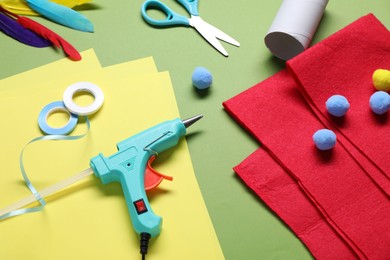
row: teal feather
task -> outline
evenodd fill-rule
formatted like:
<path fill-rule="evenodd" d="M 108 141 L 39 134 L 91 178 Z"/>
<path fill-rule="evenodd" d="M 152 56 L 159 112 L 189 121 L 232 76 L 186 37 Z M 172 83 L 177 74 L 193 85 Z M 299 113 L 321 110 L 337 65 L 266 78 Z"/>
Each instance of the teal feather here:
<path fill-rule="evenodd" d="M 30 8 L 45 17 L 55 22 L 74 29 L 87 32 L 93 32 L 94 30 L 93 24 L 89 21 L 86 17 L 70 8 L 47 0 L 26 0 L 26 1 Z"/>

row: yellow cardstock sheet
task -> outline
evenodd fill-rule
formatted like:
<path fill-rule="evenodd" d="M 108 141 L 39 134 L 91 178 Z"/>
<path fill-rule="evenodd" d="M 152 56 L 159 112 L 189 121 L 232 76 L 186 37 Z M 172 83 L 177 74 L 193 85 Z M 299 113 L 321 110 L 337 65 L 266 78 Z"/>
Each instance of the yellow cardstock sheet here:
<path fill-rule="evenodd" d="M 92 50 L 82 53 L 85 69 L 81 67 L 68 73 L 67 68 L 62 61 L 53 63 L 0 81 L 0 108 L 2 112 L 3 125 L 0 136 L 2 147 L 0 154 L 3 161 L 3 168 L 0 177 L 0 208 L 3 208 L 31 194 L 24 183 L 19 167 L 19 155 L 24 145 L 34 138 L 43 135 L 38 126 L 37 119 L 42 108 L 49 103 L 62 99 L 62 94 L 69 85 L 81 81 L 91 82 L 97 85 L 103 90 L 105 97 L 104 105 L 97 113 L 89 117 L 91 128 L 84 138 L 73 141 L 40 141 L 32 143 L 25 149 L 24 163 L 27 173 L 35 187 L 40 190 L 77 173 L 89 167 L 89 160 L 101 152 L 106 156 L 115 153 L 117 143 L 137 133 L 164 121 L 180 117 L 168 72 L 157 72 L 153 59 L 147 58 L 102 68 Z M 139 251 L 139 237 L 133 230 L 120 185 L 116 183 L 104 185 L 93 175 L 47 198 L 47 205 L 43 211 L 14 217 L 0 221 L 0 259 L 56 259 L 60 260 L 79 259 L 141 259 Z M 161 234 L 151 240 L 147 259 L 224 259 L 223 255 L 196 180 L 185 138 L 183 138 L 177 146 L 161 154 L 153 165 L 159 171 L 174 178 L 172 182 L 164 180 L 157 188 L 147 193 L 151 206 L 156 214 L 163 217 L 163 226 Z M 83 134 L 87 131 L 86 123 L 81 119 L 71 135 Z M 202 119 L 187 130 L 202 131 Z M 62 71 L 52 75 L 48 71 Z"/>

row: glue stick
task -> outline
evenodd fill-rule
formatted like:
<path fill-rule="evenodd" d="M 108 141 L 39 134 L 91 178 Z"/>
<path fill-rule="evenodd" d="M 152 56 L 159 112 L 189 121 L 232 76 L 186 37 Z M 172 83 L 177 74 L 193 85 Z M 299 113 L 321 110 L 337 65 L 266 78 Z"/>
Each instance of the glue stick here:
<path fill-rule="evenodd" d="M 283 60 L 288 60 L 294 57 L 308 48 L 319 23 L 322 17 L 327 4 L 329 0 L 283 0 L 283 1 L 265 37 L 265 44 L 273 55 Z"/>

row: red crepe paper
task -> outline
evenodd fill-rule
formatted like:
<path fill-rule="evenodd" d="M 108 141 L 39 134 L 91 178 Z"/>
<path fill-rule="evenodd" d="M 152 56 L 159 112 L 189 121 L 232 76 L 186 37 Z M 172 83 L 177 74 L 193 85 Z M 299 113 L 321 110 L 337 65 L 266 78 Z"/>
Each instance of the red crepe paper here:
<path fill-rule="evenodd" d="M 341 259 L 346 260 L 358 258 L 354 252 L 325 220 L 322 215 L 308 199 L 305 194 L 298 186 L 294 180 L 279 166 L 277 162 L 270 157 L 264 149 L 259 149 L 233 169 L 246 184 L 286 223 L 305 244 L 312 254 L 317 259 Z"/>
<path fill-rule="evenodd" d="M 305 193 L 308 198 L 314 203 L 325 219 L 338 233 L 360 258 L 374 257 L 378 253 L 387 251 L 387 255 L 390 254 L 390 250 L 387 246 L 390 241 L 390 235 L 382 231 L 390 229 L 390 222 L 387 217 L 390 212 L 390 205 L 384 193 L 370 180 L 362 169 L 353 159 L 339 142 L 331 152 L 321 152 L 316 149 L 311 138 L 313 133 L 323 126 L 311 112 L 288 71 L 284 70 L 270 78 L 224 103 L 225 109 L 260 140 L 266 150 L 295 180 Z M 366 237 L 376 237 L 385 243 L 381 245 L 371 241 L 367 241 Z M 372 252 L 371 247 L 378 249 L 371 256 L 364 251 Z M 367 211 L 368 207 L 372 211 Z"/>
<path fill-rule="evenodd" d="M 321 120 L 326 120 L 335 126 L 363 153 L 381 170 L 381 177 L 377 172 L 372 176 L 381 186 L 385 185 L 387 190 L 390 183 L 390 164 L 388 148 L 390 144 L 390 118 L 388 113 L 382 116 L 374 115 L 369 106 L 369 98 L 377 90 L 373 87 L 372 75 L 377 68 L 390 69 L 390 32 L 371 14 L 364 17 L 309 49 L 301 55 L 286 63 L 305 97 Z M 345 96 L 351 105 L 350 109 L 343 119 L 336 119 L 327 113 L 325 103 L 328 98 L 337 93 Z"/>
<path fill-rule="evenodd" d="M 328 121 L 323 121 L 324 113 L 315 116 L 308 107 L 300 94 L 292 76 L 285 70 L 224 103 L 226 110 L 239 122 L 261 141 L 270 156 L 280 164 L 291 176 L 332 227 L 354 251 L 360 258 L 379 259 L 387 259 L 390 255 L 390 221 L 388 217 L 390 212 L 390 206 L 388 195 L 383 190 L 378 188 L 378 180 L 373 181 L 372 171 L 374 166 L 378 166 L 382 171 L 387 164 L 382 160 L 376 160 L 374 165 L 366 158 L 374 160 L 375 150 L 378 154 L 382 152 L 380 142 L 371 142 L 372 147 L 368 153 L 358 153 L 363 150 L 353 142 L 357 149 L 351 152 L 349 140 L 355 140 L 348 135 L 342 136 L 338 129 L 333 129 L 341 140 L 331 152 L 321 152 L 314 147 L 311 137 L 316 130 L 325 127 L 331 128 Z M 320 53 L 324 49 L 333 51 L 333 59 L 338 58 L 332 65 L 338 68 L 330 70 L 335 76 L 326 75 L 339 83 L 336 79 L 341 75 L 346 76 L 339 72 L 342 68 L 362 63 L 368 60 L 372 61 L 371 68 L 375 59 L 370 58 L 371 52 L 377 48 L 366 49 L 364 43 L 361 51 L 355 51 L 360 47 L 359 40 L 366 42 L 372 35 L 384 33 L 383 38 L 388 38 L 388 31 L 383 31 L 383 26 L 373 16 L 369 15 L 360 19 L 339 32 L 337 37 L 330 37 L 318 48 L 316 53 Z M 300 81 L 300 89 L 306 89 L 305 82 L 320 82 L 319 77 L 329 73 L 327 67 L 322 63 L 323 55 L 329 55 L 327 50 L 321 55 L 305 55 L 306 63 L 317 69 L 321 69 L 321 73 L 312 73 L 311 67 L 300 67 L 294 70 L 300 72 L 294 77 Z M 355 42 L 353 55 L 339 59 L 337 53 L 340 49 L 345 50 L 340 45 L 350 44 L 349 39 L 352 35 Z M 317 88 L 313 84 L 309 84 L 311 88 L 316 90 L 316 95 L 322 95 L 328 86 L 323 85 Z M 289 63 L 290 70 L 299 63 L 300 55 Z M 390 46 L 387 41 L 381 40 L 379 46 L 383 50 Z M 367 127 L 368 122 L 355 125 L 358 130 Z M 382 122 L 382 126 L 377 124 L 370 131 L 381 127 L 388 129 Z M 310 77 L 317 77 L 316 81 L 309 81 Z M 332 94 L 344 94 L 348 99 L 348 92 Z M 359 77 L 353 74 L 349 74 L 352 78 Z M 360 131 L 355 130 L 355 134 L 359 135 Z M 365 107 L 369 109 L 368 100 Z M 361 89 L 361 85 L 353 85 Z M 350 112 L 354 108 L 352 102 Z M 343 126 L 350 124 L 348 120 Z M 362 158 L 363 163 L 357 163 Z M 332 85 L 332 80 L 327 82 Z M 350 80 L 354 84 L 358 82 Z M 360 142 L 365 138 L 359 138 Z M 376 41 L 370 42 L 375 45 Z M 384 63 L 379 62 L 378 66 Z"/>

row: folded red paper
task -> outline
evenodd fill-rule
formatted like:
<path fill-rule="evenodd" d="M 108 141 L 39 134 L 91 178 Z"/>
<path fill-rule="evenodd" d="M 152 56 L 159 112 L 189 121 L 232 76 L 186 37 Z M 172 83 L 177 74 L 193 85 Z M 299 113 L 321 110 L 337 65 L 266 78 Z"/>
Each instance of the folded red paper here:
<path fill-rule="evenodd" d="M 287 224 L 304 243 L 313 255 L 315 259 L 330 259 L 328 260 L 341 259 L 346 260 L 359 258 L 348 245 L 328 223 L 317 209 L 308 199 L 305 194 L 291 177 L 278 164 L 264 149 L 259 149 L 233 169 L 246 184 L 251 189 Z"/>
<path fill-rule="evenodd" d="M 360 258 L 386 259 L 382 256 L 390 256 L 390 234 L 384 230 L 390 230 L 390 222 L 387 216 L 390 212 L 390 206 L 387 196 L 377 187 L 339 142 L 331 152 L 322 152 L 315 149 L 311 138 L 312 134 L 323 126 L 308 108 L 293 80 L 287 71 L 283 71 L 224 103 L 225 107 L 234 117 L 257 137 L 271 156 L 291 175 L 328 222 L 348 244 Z"/>
<path fill-rule="evenodd" d="M 378 68 L 390 69 L 390 32 L 371 14 L 362 18 L 307 50 L 296 58 L 287 62 L 287 66 L 309 104 L 322 121 L 327 121 L 337 127 L 345 137 L 378 167 L 380 171 L 371 170 L 373 179 L 390 194 L 390 164 L 388 148 L 390 144 L 389 125 L 390 117 L 389 113 L 379 116 L 373 113 L 369 106 L 369 98 L 376 91 L 372 82 L 372 74 Z M 342 118 L 336 118 L 327 113 L 325 103 L 328 98 L 339 93 L 347 98 L 351 106 L 347 114 Z"/>
<path fill-rule="evenodd" d="M 307 106 L 290 74 L 286 70 L 274 76 L 224 103 L 226 110 L 256 137 L 262 142 L 268 153 L 275 160 L 290 174 L 308 198 L 317 208 L 332 227 L 354 251 L 360 258 L 385 259 L 390 255 L 390 222 L 387 216 L 390 212 L 388 194 L 378 187 L 377 180 L 373 181 L 371 172 L 376 170 L 383 178 L 383 160 L 377 160 L 374 165 L 367 158 L 371 159 L 372 154 L 360 153 L 361 149 L 354 143 L 349 143 L 350 138 L 346 134 L 342 136 L 338 129 L 334 128 L 341 140 L 331 152 L 321 152 L 315 149 L 311 139 L 312 134 L 317 130 L 324 127 L 332 128 L 329 121 L 323 120 L 323 114 L 313 114 Z M 362 29 L 367 27 L 378 33 L 382 33 L 384 28 L 374 16 L 370 15 L 360 19 L 339 32 L 337 37 L 331 37 L 324 41 L 323 48 L 331 46 L 333 51 L 337 53 L 339 45 L 344 45 L 343 41 L 352 35 L 356 36 L 353 40 L 358 42 L 360 38 L 364 40 L 370 37 L 371 31 Z M 357 55 L 353 55 L 347 59 L 337 60 L 339 70 L 344 67 L 358 62 L 358 58 L 364 61 L 371 54 L 364 49 Z M 304 56 L 307 64 L 314 64 L 318 63 L 323 73 L 327 73 L 327 69 L 323 67 L 321 55 Z M 300 80 L 300 74 L 307 82 L 311 71 L 310 67 L 301 67 L 296 79 Z M 300 55 L 289 63 L 290 68 L 299 63 Z M 376 148 L 369 151 L 380 151 L 380 144 L 370 143 Z M 317 90 L 319 96 L 326 86 L 322 85 Z M 363 124 L 358 124 L 357 130 L 367 126 Z M 300 88 L 304 88 L 305 84 L 300 81 Z M 320 77 L 320 74 L 313 73 L 313 77 Z M 380 166 L 380 171 L 373 166 Z M 382 121 L 380 126 L 386 128 Z M 385 178 L 381 184 L 386 185 Z M 316 52 L 322 51 L 320 46 Z M 355 144 L 354 151 L 351 144 Z M 359 47 L 357 42 L 354 48 Z"/>

